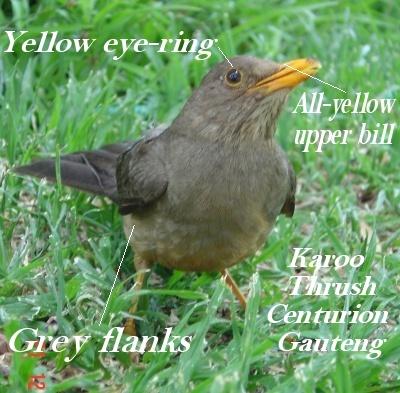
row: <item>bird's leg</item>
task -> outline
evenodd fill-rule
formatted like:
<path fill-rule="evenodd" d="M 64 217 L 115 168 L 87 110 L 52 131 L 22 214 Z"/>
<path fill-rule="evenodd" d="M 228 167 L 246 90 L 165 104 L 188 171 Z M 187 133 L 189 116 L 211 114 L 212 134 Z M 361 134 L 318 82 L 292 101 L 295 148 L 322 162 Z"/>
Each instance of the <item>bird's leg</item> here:
<path fill-rule="evenodd" d="M 229 273 L 227 269 L 221 270 L 222 278 L 224 281 L 228 286 L 243 308 L 246 309 L 247 304 L 245 296 L 242 294 L 239 288 L 234 280 Z"/>
<path fill-rule="evenodd" d="M 135 291 L 139 291 L 142 289 L 150 266 L 145 260 L 134 258 L 134 263 L 135 267 L 137 274 L 136 272 L 135 282 L 133 288 Z M 132 336 L 137 336 L 136 322 L 134 318 L 128 318 L 124 325 L 124 330 L 125 334 Z M 134 295 L 131 306 L 128 313 L 135 314 L 138 307 L 139 297 Z"/>

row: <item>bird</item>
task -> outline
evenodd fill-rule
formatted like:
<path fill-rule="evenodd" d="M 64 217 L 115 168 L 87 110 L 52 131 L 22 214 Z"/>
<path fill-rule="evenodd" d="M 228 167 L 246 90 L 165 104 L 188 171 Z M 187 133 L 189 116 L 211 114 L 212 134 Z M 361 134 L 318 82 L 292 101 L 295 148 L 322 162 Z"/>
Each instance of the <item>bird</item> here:
<path fill-rule="evenodd" d="M 45 158 L 14 168 L 17 174 L 34 176 L 55 182 L 59 165 L 61 182 L 65 185 L 93 194 L 107 197 L 117 205 L 122 218 L 124 231 L 134 251 L 135 290 L 140 291 L 152 266 L 157 263 L 169 268 L 189 272 L 220 272 L 225 282 L 242 306 L 246 308 L 246 299 L 228 271 L 230 267 L 253 255 L 261 248 L 279 215 L 293 216 L 295 207 L 296 179 L 295 173 L 285 153 L 276 141 L 277 121 L 292 89 L 317 73 L 321 63 L 311 58 L 303 58 L 284 63 L 248 56 L 237 56 L 218 63 L 208 72 L 170 125 L 156 127 L 137 140 L 106 145 L 96 150 L 74 152 L 61 156 L 58 164 L 54 158 Z M 125 333 L 136 336 L 135 322 L 132 318 L 125 322 Z M 137 310 L 137 297 L 134 297 L 130 310 L 132 316 Z M 134 235 L 130 236 L 133 227 Z"/>

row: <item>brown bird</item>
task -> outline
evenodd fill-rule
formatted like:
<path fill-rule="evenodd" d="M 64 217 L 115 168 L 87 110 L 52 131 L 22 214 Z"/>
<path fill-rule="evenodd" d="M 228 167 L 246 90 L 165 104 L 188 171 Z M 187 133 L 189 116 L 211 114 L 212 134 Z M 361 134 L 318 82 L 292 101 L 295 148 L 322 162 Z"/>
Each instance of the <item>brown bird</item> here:
<path fill-rule="evenodd" d="M 218 63 L 206 76 L 169 127 L 156 129 L 138 141 L 108 145 L 97 150 L 72 153 L 61 157 L 60 170 L 62 184 L 107 197 L 117 204 L 122 215 L 126 236 L 135 227 L 131 242 L 134 252 L 134 264 L 137 271 L 135 289 L 141 289 L 146 273 L 155 262 L 170 268 L 186 271 L 219 271 L 242 305 L 246 306 L 246 300 L 226 269 L 253 254 L 262 246 L 277 217 L 281 212 L 291 217 L 294 213 L 296 180 L 294 172 L 285 155 L 275 140 L 276 122 L 291 89 L 317 72 L 321 64 L 311 59 L 297 59 L 284 65 L 251 57 L 239 56 L 230 60 L 234 68 L 227 62 Z M 56 181 L 56 163 L 54 159 L 45 159 L 15 169 L 19 174 L 27 174 Z M 126 326 L 126 332 L 135 336 L 136 332 L 133 320 L 129 320 Z M 135 299 L 130 313 L 136 312 L 137 303 Z"/>

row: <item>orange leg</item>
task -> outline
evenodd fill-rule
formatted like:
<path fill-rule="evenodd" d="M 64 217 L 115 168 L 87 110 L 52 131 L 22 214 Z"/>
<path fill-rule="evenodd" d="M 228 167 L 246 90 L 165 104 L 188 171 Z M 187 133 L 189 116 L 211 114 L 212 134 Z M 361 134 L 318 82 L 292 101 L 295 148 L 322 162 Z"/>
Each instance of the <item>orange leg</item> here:
<path fill-rule="evenodd" d="M 133 287 L 135 291 L 140 291 L 143 287 L 144 282 L 149 269 L 149 265 L 146 261 L 142 260 L 137 261 L 136 257 L 134 261 L 135 268 L 137 273 L 135 279 L 135 283 Z M 128 318 L 124 325 L 124 330 L 125 334 L 132 336 L 137 336 L 137 332 L 135 320 L 134 318 Z M 137 310 L 139 297 L 134 295 L 129 311 L 131 314 L 135 314 Z"/>
<path fill-rule="evenodd" d="M 222 278 L 227 285 L 231 290 L 235 297 L 236 297 L 243 308 L 246 309 L 247 304 L 246 299 L 233 279 L 229 273 L 227 269 L 221 270 Z"/>

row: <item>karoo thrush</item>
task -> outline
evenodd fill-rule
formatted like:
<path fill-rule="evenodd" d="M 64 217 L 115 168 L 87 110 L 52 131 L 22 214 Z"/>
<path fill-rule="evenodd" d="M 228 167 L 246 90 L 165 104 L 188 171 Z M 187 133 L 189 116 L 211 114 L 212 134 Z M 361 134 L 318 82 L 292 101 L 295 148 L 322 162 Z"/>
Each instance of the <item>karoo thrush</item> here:
<path fill-rule="evenodd" d="M 125 233 L 129 235 L 134 224 L 135 228 L 131 241 L 134 252 L 134 264 L 137 272 L 135 286 L 138 290 L 142 287 L 146 273 L 155 262 L 170 268 L 186 271 L 221 272 L 226 282 L 243 306 L 247 302 L 226 269 L 254 254 L 263 244 L 277 217 L 281 212 L 291 217 L 294 213 L 296 181 L 294 172 L 284 153 L 275 140 L 276 122 L 291 89 L 317 72 L 320 63 L 311 59 L 299 59 L 287 63 L 291 67 L 252 57 L 240 56 L 231 59 L 232 66 L 227 62 L 218 63 L 206 76 L 169 127 L 155 129 L 140 140 L 109 145 L 93 151 L 83 151 L 62 156 L 60 162 L 61 180 L 63 184 L 88 192 L 108 197 L 117 204 L 122 215 Z M 56 181 L 56 163 L 54 159 L 43 159 L 15 169 L 18 173 L 31 175 Z M 133 319 L 126 323 L 126 333 L 136 335 Z M 130 311 L 135 314 L 137 303 L 136 297 Z"/>

